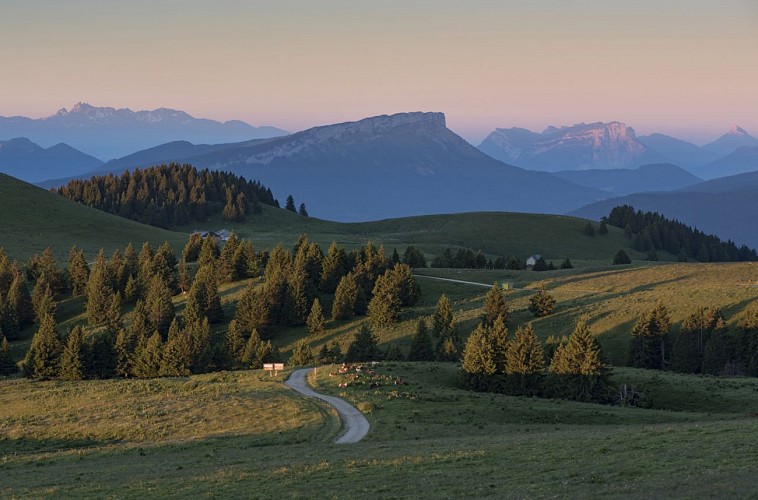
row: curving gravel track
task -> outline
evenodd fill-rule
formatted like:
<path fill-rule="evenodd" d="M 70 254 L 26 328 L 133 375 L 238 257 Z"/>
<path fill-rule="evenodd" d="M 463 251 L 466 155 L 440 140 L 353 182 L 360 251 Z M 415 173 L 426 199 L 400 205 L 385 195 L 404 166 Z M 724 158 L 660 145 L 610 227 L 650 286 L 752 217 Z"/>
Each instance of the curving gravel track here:
<path fill-rule="evenodd" d="M 310 386 L 307 381 L 307 376 L 314 368 L 307 368 L 294 371 L 285 382 L 288 387 L 305 396 L 322 400 L 334 407 L 338 413 L 342 422 L 344 431 L 334 442 L 337 444 L 350 444 L 359 442 L 368 432 L 370 428 L 370 424 L 360 411 L 342 399 L 332 396 L 325 395 L 315 392 Z"/>

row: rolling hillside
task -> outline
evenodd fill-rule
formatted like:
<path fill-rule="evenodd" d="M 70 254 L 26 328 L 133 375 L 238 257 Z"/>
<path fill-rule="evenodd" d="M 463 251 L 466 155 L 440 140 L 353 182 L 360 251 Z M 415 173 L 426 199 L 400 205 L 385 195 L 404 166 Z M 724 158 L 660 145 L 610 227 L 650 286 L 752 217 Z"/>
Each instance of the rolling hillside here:
<path fill-rule="evenodd" d="M 701 182 L 702 180 L 683 169 L 673 164 L 650 164 L 641 166 L 635 169 L 613 169 L 569 170 L 557 172 L 554 175 L 577 184 L 599 189 L 618 196 L 634 193 L 654 191 L 666 191 L 675 190 Z"/>
<path fill-rule="evenodd" d="M 65 259 L 71 246 L 76 245 L 92 256 L 102 247 L 109 251 L 123 247 L 130 242 L 140 246 L 146 240 L 155 246 L 167 240 L 175 249 L 180 249 L 186 242 L 186 235 L 141 224 L 96 210 L 67 200 L 59 196 L 6 175 L 0 173 L 0 244 L 12 258 L 23 260 L 51 246 L 59 259 Z"/>
<path fill-rule="evenodd" d="M 83 174 L 94 170 L 103 164 L 100 160 L 75 149 L 66 144 L 60 143 L 45 149 L 25 138 L 17 138 L 5 141 L 0 140 L 0 172 L 22 179 L 28 182 L 37 182 L 54 177 Z"/>

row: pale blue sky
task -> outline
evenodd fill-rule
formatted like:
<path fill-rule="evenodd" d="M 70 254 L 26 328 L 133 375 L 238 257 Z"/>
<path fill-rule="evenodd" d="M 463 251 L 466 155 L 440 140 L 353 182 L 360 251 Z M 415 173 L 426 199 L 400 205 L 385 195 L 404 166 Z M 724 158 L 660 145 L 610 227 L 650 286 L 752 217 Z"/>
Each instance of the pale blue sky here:
<path fill-rule="evenodd" d="M 536 129 L 579 122 L 621 120 L 642 132 L 661 131 L 703 142 L 736 122 L 758 135 L 758 0 L 652 0 L 633 1 L 589 0 L 471 1 L 463 2 L 411 0 L 378 2 L 327 0 L 317 2 L 217 0 L 213 2 L 186 0 L 93 1 L 89 0 L 0 0 L 0 115 L 45 116 L 81 100 L 96 105 L 150 109 L 163 106 L 183 109 L 194 115 L 219 119 L 243 119 L 255 125 L 270 124 L 291 130 L 397 111 L 430 110 L 446 112 L 449 126 L 475 143 L 494 127 L 524 126 Z"/>

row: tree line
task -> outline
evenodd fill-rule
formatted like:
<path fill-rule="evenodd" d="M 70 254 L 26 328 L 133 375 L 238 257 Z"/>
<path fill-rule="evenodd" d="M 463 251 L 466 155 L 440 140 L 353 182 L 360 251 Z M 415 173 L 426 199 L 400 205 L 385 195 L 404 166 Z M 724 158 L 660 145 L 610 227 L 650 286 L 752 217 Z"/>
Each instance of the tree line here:
<path fill-rule="evenodd" d="M 169 228 L 194 222 L 205 222 L 210 215 L 221 214 L 225 220 L 235 222 L 244 220 L 247 215 L 262 212 L 261 204 L 280 206 L 271 191 L 260 183 L 227 172 L 199 170 L 188 164 L 172 163 L 143 169 L 136 169 L 117 175 L 94 176 L 87 180 L 73 180 L 53 191 L 66 198 L 124 218 L 163 228 Z"/>
<path fill-rule="evenodd" d="M 608 217 L 603 220 L 609 224 L 624 229 L 626 236 L 634 241 L 632 245 L 635 250 L 651 252 L 662 250 L 679 256 L 679 260 L 685 262 L 692 259 L 702 262 L 719 262 L 752 261 L 758 260 L 758 255 L 755 250 L 743 245 L 739 247 L 732 241 L 723 242 L 716 235 L 709 235 L 675 220 L 671 220 L 656 212 L 643 212 L 628 205 L 613 207 Z"/>
<path fill-rule="evenodd" d="M 628 361 L 629 366 L 651 369 L 668 370 L 684 373 L 698 373 L 714 375 L 739 375 L 758 376 L 758 306 L 754 305 L 747 308 L 736 330 L 730 330 L 722 311 L 715 307 L 698 307 L 681 323 L 678 333 L 673 333 L 671 319 L 666 307 L 659 303 L 639 317 L 633 328 Z"/>

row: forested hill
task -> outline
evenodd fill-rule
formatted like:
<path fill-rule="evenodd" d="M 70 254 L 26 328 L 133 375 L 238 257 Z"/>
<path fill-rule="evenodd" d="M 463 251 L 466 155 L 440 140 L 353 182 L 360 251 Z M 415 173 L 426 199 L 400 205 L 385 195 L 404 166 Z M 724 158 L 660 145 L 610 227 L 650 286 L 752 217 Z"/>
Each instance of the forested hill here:
<path fill-rule="evenodd" d="M 261 213 L 261 204 L 280 206 L 270 190 L 256 181 L 250 181 L 234 174 L 206 169 L 200 171 L 188 164 L 181 165 L 173 163 L 144 169 L 138 169 L 118 175 L 95 176 L 88 180 L 72 180 L 66 185 L 53 190 L 65 198 L 129 219 L 163 228 L 168 228 L 196 221 L 205 221 L 209 215 L 221 213 L 226 221 L 243 221 L 247 215 Z"/>
<path fill-rule="evenodd" d="M 614 207 L 607 218 L 609 224 L 624 229 L 627 236 L 633 239 L 633 248 L 638 251 L 645 251 L 664 250 L 673 254 L 678 254 L 680 261 L 686 262 L 689 258 L 702 262 L 758 261 L 758 255 L 755 250 L 743 245 L 739 248 L 731 241 L 723 241 L 714 235 L 709 235 L 675 220 L 668 219 L 656 212 L 644 212 L 627 205 Z"/>

